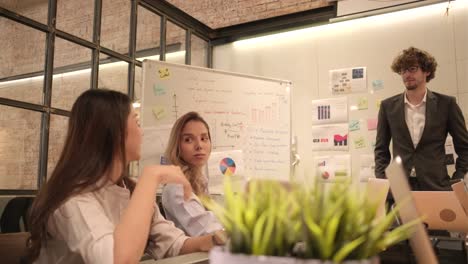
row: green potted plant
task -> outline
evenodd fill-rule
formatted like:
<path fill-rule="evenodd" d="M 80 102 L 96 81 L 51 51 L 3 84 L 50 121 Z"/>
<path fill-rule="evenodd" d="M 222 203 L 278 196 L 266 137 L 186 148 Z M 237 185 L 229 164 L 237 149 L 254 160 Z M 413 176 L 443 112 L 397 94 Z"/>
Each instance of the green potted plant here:
<path fill-rule="evenodd" d="M 250 181 L 246 192 L 235 192 L 231 182 L 225 181 L 225 201 L 223 206 L 209 199 L 203 198 L 204 205 L 214 212 L 223 224 L 230 238 L 228 245 L 224 248 L 215 248 L 210 253 L 210 263 L 319 263 L 372 263 L 378 260 L 378 253 L 395 244 L 410 237 L 413 227 L 419 220 L 389 230 L 399 209 L 398 205 L 382 217 L 376 217 L 379 201 L 370 201 L 365 193 L 359 193 L 351 190 L 349 182 L 334 183 L 330 190 L 324 191 L 325 183 L 315 182 L 311 185 L 297 184 L 284 184 L 272 181 Z"/>

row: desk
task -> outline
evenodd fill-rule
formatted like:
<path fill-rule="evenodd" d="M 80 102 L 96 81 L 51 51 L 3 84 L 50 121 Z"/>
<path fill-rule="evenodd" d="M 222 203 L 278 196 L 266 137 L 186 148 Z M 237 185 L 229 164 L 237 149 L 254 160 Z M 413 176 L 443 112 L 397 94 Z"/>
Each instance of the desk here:
<path fill-rule="evenodd" d="M 199 253 L 194 253 L 167 258 L 159 260 L 153 260 L 153 259 L 141 261 L 140 264 L 206 264 L 210 263 L 208 262 L 209 256 L 208 258 L 208 253 L 204 252 L 197 252 Z"/>
<path fill-rule="evenodd" d="M 448 237 L 431 237 L 431 239 L 440 239 L 441 242 L 435 243 L 434 247 L 436 254 L 437 259 L 440 264 L 467 264 L 468 254 L 467 256 L 466 250 L 462 249 L 461 240 Z M 410 246 L 406 241 L 397 244 L 380 253 L 380 264 L 415 264 L 417 263 Z M 434 244 L 434 240 L 430 241 Z"/>

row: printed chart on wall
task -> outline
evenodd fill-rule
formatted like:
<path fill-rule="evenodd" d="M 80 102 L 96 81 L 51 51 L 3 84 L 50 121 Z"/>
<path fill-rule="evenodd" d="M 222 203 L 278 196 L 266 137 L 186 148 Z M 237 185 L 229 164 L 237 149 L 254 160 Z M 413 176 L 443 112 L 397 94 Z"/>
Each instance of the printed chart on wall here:
<path fill-rule="evenodd" d="M 232 181 L 238 182 L 242 184 L 243 176 L 245 173 L 245 167 L 243 159 L 243 151 L 239 150 L 234 150 L 230 151 L 220 151 L 212 152 L 208 161 L 209 190 L 213 194 L 222 194 L 224 190 L 223 187 L 224 180 L 228 179 Z"/>
<path fill-rule="evenodd" d="M 341 94 L 346 94 L 360 92 L 367 92 L 367 84 L 366 67 L 357 67 L 353 68 L 339 69 L 329 71 L 330 87 L 332 94 L 336 95 Z"/>
<path fill-rule="evenodd" d="M 241 164 L 236 163 L 235 168 L 229 159 L 224 160 L 225 171 L 221 174 L 225 175 L 242 173 L 244 177 L 272 178 L 285 180 L 289 179 L 290 165 L 290 112 L 290 95 L 291 83 L 287 81 L 277 80 L 184 65 L 172 64 L 164 62 L 145 60 L 143 64 L 143 88 L 141 117 L 144 132 L 171 127 L 177 118 L 190 111 L 196 111 L 208 122 L 210 129 L 213 157 L 216 152 L 240 151 L 236 157 L 241 157 Z M 152 155 L 154 160 L 158 158 L 158 152 L 163 154 L 164 150 L 157 150 L 160 144 L 156 144 L 161 136 L 155 132 L 145 140 L 152 149 L 144 155 Z M 243 167 L 240 171 L 238 165 Z"/>
<path fill-rule="evenodd" d="M 314 158 L 317 168 L 317 172 L 320 177 L 322 181 L 335 181 L 346 180 L 350 178 L 351 172 L 351 163 L 349 154 L 342 154 L 344 155 L 321 156 L 317 156 Z"/>

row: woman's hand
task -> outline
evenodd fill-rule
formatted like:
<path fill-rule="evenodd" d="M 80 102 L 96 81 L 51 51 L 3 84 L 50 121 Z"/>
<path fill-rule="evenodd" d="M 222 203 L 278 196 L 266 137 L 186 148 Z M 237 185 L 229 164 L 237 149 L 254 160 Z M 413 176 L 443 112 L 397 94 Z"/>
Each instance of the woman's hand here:
<path fill-rule="evenodd" d="M 179 166 L 167 165 L 153 165 L 151 166 L 147 166 L 144 168 L 142 176 L 145 175 L 150 175 L 158 179 L 160 184 L 166 184 L 171 183 L 182 184 L 184 191 L 184 196 L 185 200 L 189 199 L 192 193 L 192 189 L 190 184 L 182 171 Z"/>

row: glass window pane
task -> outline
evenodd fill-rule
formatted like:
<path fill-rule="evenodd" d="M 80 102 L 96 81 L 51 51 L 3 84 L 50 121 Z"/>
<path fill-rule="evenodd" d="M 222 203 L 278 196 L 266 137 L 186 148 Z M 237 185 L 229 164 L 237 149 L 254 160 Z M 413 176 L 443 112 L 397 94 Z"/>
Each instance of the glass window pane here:
<path fill-rule="evenodd" d="M 77 97 L 84 91 L 90 88 L 91 68 L 91 57 L 92 53 L 90 49 L 81 46 L 57 37 L 55 44 L 54 71 L 52 97 L 52 107 L 59 108 L 66 110 L 70 110 Z"/>
<path fill-rule="evenodd" d="M 208 42 L 200 38 L 193 34 L 191 36 L 191 65 L 203 67 L 208 67 L 207 59 L 208 53 Z"/>
<path fill-rule="evenodd" d="M 94 10 L 94 0 L 83 0 L 77 1 L 61 0 L 57 0 L 57 9 L 56 28 L 71 34 L 87 40 L 92 41 L 93 30 Z"/>
<path fill-rule="evenodd" d="M 62 151 L 64 142 L 66 138 L 68 126 L 68 117 L 64 116 L 56 115 L 52 114 L 50 120 L 49 141 L 48 152 L 47 175 L 47 179 L 49 179 L 51 174 L 54 169 Z"/>
<path fill-rule="evenodd" d="M 185 64 L 185 37 L 186 31 L 182 28 L 167 20 L 166 39 L 166 61 L 174 63 Z"/>
<path fill-rule="evenodd" d="M 30 1 L 18 0 L 0 0 L 0 6 L 11 11 L 19 14 L 47 25 L 48 9 L 48 0 L 34 0 Z"/>
<path fill-rule="evenodd" d="M 98 88 L 105 88 L 119 91 L 125 94 L 128 94 L 128 63 L 123 61 L 118 61 L 117 59 L 108 57 L 107 55 L 101 53 L 100 57 L 99 72 Z"/>
<path fill-rule="evenodd" d="M 45 33 L 12 21 L 0 16 L 0 27 L 2 34 L 0 41 L 0 97 L 24 101 L 33 103 L 42 104 L 42 98 L 45 57 Z"/>
<path fill-rule="evenodd" d="M 41 120 L 41 113 L 18 108 L 0 105 L 0 189 L 37 189 L 37 182 L 39 155 Z"/>
<path fill-rule="evenodd" d="M 135 75 L 134 92 L 134 96 L 135 100 L 139 100 L 141 104 L 142 88 L 142 68 L 137 66 L 135 68 Z"/>
<path fill-rule="evenodd" d="M 136 48 L 136 57 L 140 60 L 144 60 L 141 58 L 146 58 L 155 60 L 159 60 L 160 33 L 160 29 L 161 17 L 158 15 L 153 13 L 145 8 L 139 6 L 138 9 L 137 33 Z"/>
<path fill-rule="evenodd" d="M 131 9 L 131 1 L 127 0 L 103 0 L 102 3 L 101 37 L 100 45 L 124 54 L 128 54 L 129 45 L 130 15 Z"/>

